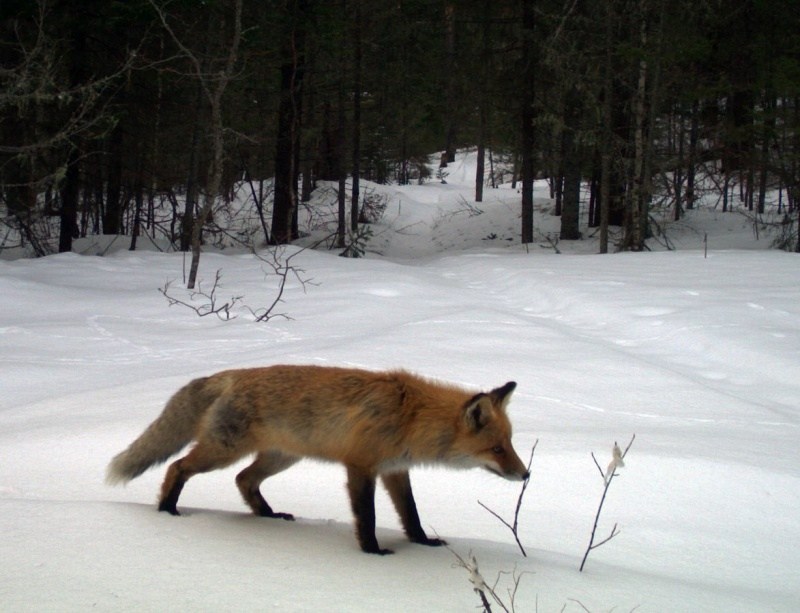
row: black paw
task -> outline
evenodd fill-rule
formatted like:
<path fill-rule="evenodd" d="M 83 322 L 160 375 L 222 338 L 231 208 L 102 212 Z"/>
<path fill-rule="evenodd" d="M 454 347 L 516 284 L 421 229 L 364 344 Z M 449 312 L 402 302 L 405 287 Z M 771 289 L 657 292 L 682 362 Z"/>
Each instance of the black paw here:
<path fill-rule="evenodd" d="M 171 506 L 166 504 L 160 504 L 158 508 L 158 512 L 167 512 L 174 516 L 180 516 L 180 514 L 175 506 Z"/>
<path fill-rule="evenodd" d="M 366 545 L 362 544 L 361 548 L 363 552 L 371 554 L 381 555 L 381 556 L 394 554 L 394 551 L 389 549 L 380 548 L 377 543 Z"/>
<path fill-rule="evenodd" d="M 423 545 L 435 547 L 444 546 L 448 544 L 444 539 L 424 537 L 425 538 L 421 538 L 413 539 L 412 542 Z"/>
<path fill-rule="evenodd" d="M 274 518 L 281 519 L 294 522 L 295 518 L 291 513 L 274 512 L 271 508 L 267 506 L 266 508 L 262 508 L 256 511 L 256 514 L 261 517 Z"/>

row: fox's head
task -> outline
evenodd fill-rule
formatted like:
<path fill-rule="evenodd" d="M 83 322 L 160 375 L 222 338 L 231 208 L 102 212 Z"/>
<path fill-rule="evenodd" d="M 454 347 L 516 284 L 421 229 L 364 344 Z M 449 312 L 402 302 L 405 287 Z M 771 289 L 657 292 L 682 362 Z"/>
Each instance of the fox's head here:
<path fill-rule="evenodd" d="M 482 467 L 493 473 L 510 480 L 526 480 L 529 476 L 529 472 L 515 451 L 511 442 L 512 428 L 506 412 L 506 407 L 516 386 L 516 382 L 512 381 L 487 393 L 476 394 L 463 406 L 459 435 L 455 438 L 454 451 L 466 466 Z"/>

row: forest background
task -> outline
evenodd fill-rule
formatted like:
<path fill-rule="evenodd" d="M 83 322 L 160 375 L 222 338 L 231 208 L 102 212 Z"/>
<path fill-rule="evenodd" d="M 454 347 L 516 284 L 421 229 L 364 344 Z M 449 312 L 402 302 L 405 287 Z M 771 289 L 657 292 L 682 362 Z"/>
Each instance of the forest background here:
<path fill-rule="evenodd" d="M 675 220 L 698 203 L 698 177 L 711 181 L 723 211 L 741 207 L 757 215 L 777 206 L 783 249 L 800 250 L 798 192 L 800 137 L 800 19 L 792 0 L 616 0 L 608 3 L 577 0 L 267 0 L 85 0 L 3 0 L 0 13 L 0 247 L 24 247 L 36 255 L 70 250 L 74 239 L 92 234 L 131 235 L 131 249 L 142 232 L 167 239 L 176 249 L 199 251 L 204 231 L 214 226 L 215 207 L 232 199 L 237 185 L 247 182 L 260 220 L 260 243 L 283 244 L 298 238 L 297 212 L 320 180 L 338 183 L 337 245 L 345 247 L 366 220 L 361 180 L 398 184 L 445 179 L 457 147 L 478 147 L 475 201 L 482 201 L 484 187 L 511 181 L 520 189 L 520 242 L 533 241 L 533 180 L 548 177 L 563 240 L 580 239 L 579 212 L 586 205 L 589 227 L 599 229 L 599 250 L 644 250 L 653 206 L 668 207 Z M 439 177 L 432 177 L 427 163 L 431 152 L 442 152 Z M 609 227 L 620 227 L 619 238 L 609 247 Z"/>

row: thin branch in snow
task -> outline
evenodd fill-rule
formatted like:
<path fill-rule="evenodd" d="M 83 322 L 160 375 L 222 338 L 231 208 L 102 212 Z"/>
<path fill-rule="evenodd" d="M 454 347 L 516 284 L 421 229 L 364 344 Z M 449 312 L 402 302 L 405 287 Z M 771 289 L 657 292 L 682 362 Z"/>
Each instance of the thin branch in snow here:
<path fill-rule="evenodd" d="M 458 567 L 466 569 L 469 574 L 469 580 L 472 584 L 474 590 L 481 600 L 483 610 L 487 613 L 491 613 L 492 609 L 487 594 L 487 592 L 502 610 L 508 612 L 513 611 L 513 600 L 512 603 L 512 609 L 510 610 L 497 595 L 493 588 L 486 583 L 479 571 L 476 557 L 470 551 L 469 556 L 469 561 L 465 560 L 449 546 L 444 546 L 453 554 L 457 561 L 454 567 Z M 513 592 L 516 593 L 516 586 Z"/>
<path fill-rule="evenodd" d="M 497 513 L 479 500 L 477 503 L 494 516 L 510 529 L 523 556 L 528 557 L 522 545 L 518 535 L 518 527 L 519 515 L 524 495 L 530 481 L 530 476 L 523 481 L 521 489 L 517 502 L 514 515 L 513 524 L 504 519 Z M 538 438 L 534 443 L 531 450 L 529 461 L 527 465 L 527 470 L 530 475 L 530 471 L 535 451 L 538 444 Z"/>
<path fill-rule="evenodd" d="M 573 598 L 569 598 L 568 601 L 573 602 L 582 608 L 587 613 L 591 613 L 591 612 L 582 602 L 578 600 Z M 566 608 L 566 604 L 565 607 L 563 608 Z"/>
<path fill-rule="evenodd" d="M 202 289 L 202 283 L 198 283 L 198 290 L 190 290 L 188 302 L 177 298 L 171 291 L 171 281 L 166 282 L 163 288 L 159 288 L 159 292 L 167 299 L 169 306 L 178 305 L 186 307 L 194 311 L 198 316 L 203 317 L 213 314 L 223 321 L 228 321 L 237 317 L 230 312 L 242 300 L 243 296 L 232 296 L 230 300 L 221 304 L 218 302 L 217 291 L 220 287 L 221 270 L 217 270 L 211 291 L 207 292 Z M 198 305 L 197 299 L 203 299 Z"/>
<path fill-rule="evenodd" d="M 595 544 L 595 538 L 601 512 L 611 483 L 614 477 L 617 476 L 616 469 L 624 466 L 624 459 L 628 452 L 635 438 L 634 434 L 624 451 L 621 451 L 617 443 L 615 441 L 612 451 L 612 459 L 608 466 L 606 471 L 603 471 L 593 452 L 592 458 L 604 482 L 604 487 L 593 525 L 589 543 L 585 552 L 580 566 L 578 571 L 582 572 L 590 552 L 594 549 L 606 543 L 619 534 L 618 525 L 615 523 L 609 535 L 604 539 Z"/>
<path fill-rule="evenodd" d="M 305 277 L 305 270 L 296 266 L 291 263 L 292 259 L 304 251 L 305 247 L 285 257 L 285 248 L 275 248 L 270 250 L 270 259 L 253 252 L 255 256 L 270 267 L 278 279 L 278 289 L 269 305 L 257 310 L 249 309 L 257 322 L 267 322 L 276 317 L 281 317 L 285 319 L 292 319 L 287 314 L 275 312 L 276 307 L 282 302 L 287 283 L 292 278 L 296 279 L 305 293 L 307 285 L 315 285 L 310 278 Z"/>

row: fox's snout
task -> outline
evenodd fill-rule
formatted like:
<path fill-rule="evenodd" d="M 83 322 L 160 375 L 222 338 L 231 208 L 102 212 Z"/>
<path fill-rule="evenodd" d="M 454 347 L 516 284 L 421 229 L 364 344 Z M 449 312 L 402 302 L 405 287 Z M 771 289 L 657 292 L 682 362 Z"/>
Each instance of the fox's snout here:
<path fill-rule="evenodd" d="M 524 481 L 530 478 L 530 473 L 525 467 L 521 467 L 523 468 L 510 471 L 505 471 L 499 475 L 508 480 L 515 481 Z"/>
<path fill-rule="evenodd" d="M 483 467 L 490 472 L 498 476 L 511 481 L 524 481 L 530 478 L 530 472 L 513 449 L 514 448 L 506 448 L 500 453 L 496 453 L 495 456 L 484 463 Z M 500 450 L 500 445 L 497 449 Z"/>
<path fill-rule="evenodd" d="M 524 481 L 530 478 L 530 472 L 525 469 L 522 471 L 509 471 L 498 470 L 495 466 L 489 465 L 485 465 L 484 468 L 494 474 L 510 481 Z"/>
<path fill-rule="evenodd" d="M 520 474 L 515 474 L 506 478 L 510 479 L 508 480 L 521 481 L 525 481 L 529 479 L 530 477 L 530 472 L 526 470 L 524 473 Z"/>

